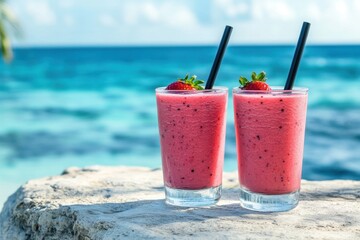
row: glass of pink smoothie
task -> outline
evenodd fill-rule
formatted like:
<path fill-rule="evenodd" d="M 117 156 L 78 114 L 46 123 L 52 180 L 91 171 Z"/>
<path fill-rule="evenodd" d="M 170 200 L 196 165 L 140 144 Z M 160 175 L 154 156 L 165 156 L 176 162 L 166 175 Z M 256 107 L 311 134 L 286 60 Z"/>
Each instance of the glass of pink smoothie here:
<path fill-rule="evenodd" d="M 158 122 L 162 156 L 163 176 L 165 188 L 166 203 L 173 205 L 189 207 L 213 205 L 220 199 L 221 195 L 222 174 L 224 157 L 224 152 L 226 120 L 226 114 L 228 91 L 226 87 L 215 87 L 209 90 L 167 90 L 163 87 L 156 89 L 156 95 L 158 115 Z"/>
<path fill-rule="evenodd" d="M 238 159 L 238 168 L 240 187 L 240 200 L 242 207 L 252 210 L 268 212 L 269 211 L 285 211 L 294 208 L 298 203 L 301 178 L 307 105 L 307 95 L 308 89 L 304 88 L 295 88 L 292 90 L 285 90 L 275 87 L 271 91 L 245 90 L 238 88 L 233 89 L 234 116 L 235 120 L 236 139 Z"/>

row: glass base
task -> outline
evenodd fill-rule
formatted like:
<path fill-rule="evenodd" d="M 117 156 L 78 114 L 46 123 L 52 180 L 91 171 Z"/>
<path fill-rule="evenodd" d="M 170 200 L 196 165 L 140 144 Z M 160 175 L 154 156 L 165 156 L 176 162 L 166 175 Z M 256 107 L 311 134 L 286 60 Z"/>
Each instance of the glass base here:
<path fill-rule="evenodd" d="M 210 206 L 216 204 L 219 200 L 221 196 L 221 191 L 222 187 L 221 186 L 209 188 L 197 190 L 187 190 L 170 188 L 165 186 L 166 203 L 170 205 L 178 206 L 183 207 L 193 207 Z"/>
<path fill-rule="evenodd" d="M 240 204 L 243 208 L 254 211 L 263 212 L 278 212 L 291 210 L 297 206 L 299 199 L 299 190 L 288 194 L 270 195 L 256 193 L 240 188 Z"/>

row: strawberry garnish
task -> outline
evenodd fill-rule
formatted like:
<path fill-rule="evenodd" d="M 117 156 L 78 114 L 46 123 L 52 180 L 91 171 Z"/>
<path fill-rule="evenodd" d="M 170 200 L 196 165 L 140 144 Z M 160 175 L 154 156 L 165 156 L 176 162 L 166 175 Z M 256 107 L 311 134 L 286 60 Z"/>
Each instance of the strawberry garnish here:
<path fill-rule="evenodd" d="M 250 81 L 249 82 L 247 78 L 241 76 L 239 80 L 243 90 L 255 90 L 270 91 L 271 89 L 267 83 L 266 82 L 267 78 L 266 77 L 266 73 L 262 71 L 261 73 L 257 74 L 254 71 L 251 76 L 252 80 Z"/>
<path fill-rule="evenodd" d="M 197 76 L 195 75 L 193 75 L 190 79 L 188 73 L 183 79 L 179 79 L 175 82 L 172 83 L 167 86 L 166 90 L 201 90 L 205 89 L 199 84 L 201 84 L 205 82 L 201 80 L 197 80 Z"/>

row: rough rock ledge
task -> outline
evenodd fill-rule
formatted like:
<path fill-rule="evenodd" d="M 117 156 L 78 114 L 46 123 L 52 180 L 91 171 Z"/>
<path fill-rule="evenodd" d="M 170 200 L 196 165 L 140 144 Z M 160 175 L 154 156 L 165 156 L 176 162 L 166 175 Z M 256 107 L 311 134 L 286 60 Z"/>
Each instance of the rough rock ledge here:
<path fill-rule="evenodd" d="M 60 176 L 30 181 L 17 190 L 6 202 L 0 216 L 0 239 L 83 239 L 168 239 L 185 238 L 222 239 L 360 239 L 360 181 L 302 181 L 301 201 L 297 208 L 289 212 L 281 213 L 268 213 L 264 214 L 251 212 L 240 208 L 238 198 L 238 189 L 236 173 L 224 173 L 224 187 L 222 199 L 217 206 L 206 208 L 180 208 L 168 206 L 163 201 L 164 196 L 162 184 L 162 175 L 160 169 L 156 169 L 125 167 L 97 167 L 80 168 L 69 168 Z"/>

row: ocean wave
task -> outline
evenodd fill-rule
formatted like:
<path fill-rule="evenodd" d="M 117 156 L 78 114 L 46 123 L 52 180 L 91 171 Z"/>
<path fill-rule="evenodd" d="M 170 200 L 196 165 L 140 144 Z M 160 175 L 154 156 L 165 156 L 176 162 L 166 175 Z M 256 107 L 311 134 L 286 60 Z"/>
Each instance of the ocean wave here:
<path fill-rule="evenodd" d="M 128 133 L 106 133 L 93 131 L 92 133 L 79 131 L 73 130 L 75 131 L 67 132 L 55 133 L 39 131 L 35 132 L 11 132 L 0 135 L 0 143 L 3 149 L 7 149 L 6 154 L 3 153 L 3 159 L 10 161 L 21 161 L 29 159 L 38 158 L 49 157 L 50 159 L 55 156 L 78 155 L 90 155 L 98 153 L 120 154 L 120 155 L 132 152 L 141 152 L 145 154 L 151 152 L 158 152 L 159 148 L 159 141 L 157 135 L 147 136 L 135 136 Z"/>

